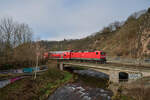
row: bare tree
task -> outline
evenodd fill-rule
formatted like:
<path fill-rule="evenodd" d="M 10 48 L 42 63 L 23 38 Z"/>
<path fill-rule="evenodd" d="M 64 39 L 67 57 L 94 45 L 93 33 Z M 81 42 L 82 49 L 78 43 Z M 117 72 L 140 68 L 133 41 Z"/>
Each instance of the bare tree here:
<path fill-rule="evenodd" d="M 31 50 L 34 49 L 31 47 L 32 43 L 32 31 L 27 24 L 21 23 L 21 24 L 17 22 L 13 21 L 13 19 L 11 18 L 2 18 L 0 21 L 0 58 L 1 62 L 5 63 L 20 62 L 24 62 L 29 58 L 26 56 L 30 55 Z M 30 49 L 30 52 L 29 51 Z"/>

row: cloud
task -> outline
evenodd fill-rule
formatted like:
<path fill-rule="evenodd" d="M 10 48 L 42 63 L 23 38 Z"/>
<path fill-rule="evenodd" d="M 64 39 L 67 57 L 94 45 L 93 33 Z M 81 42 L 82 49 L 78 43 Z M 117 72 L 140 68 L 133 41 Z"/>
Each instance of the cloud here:
<path fill-rule="evenodd" d="M 7 0 L 3 1 L 0 1 L 0 17 L 11 16 L 16 20 L 20 22 L 24 22 L 28 24 L 32 28 L 35 34 L 35 37 L 40 37 L 41 39 L 56 40 L 54 39 L 61 40 L 65 38 L 67 39 L 74 38 L 81 38 L 91 34 L 92 33 L 98 31 L 109 24 L 110 23 L 114 21 L 119 20 L 119 21 L 124 20 L 132 13 L 136 11 L 144 9 L 148 7 L 150 3 L 148 1 L 144 0 L 139 1 L 135 0 L 123 0 L 125 1 L 119 0 Z"/>

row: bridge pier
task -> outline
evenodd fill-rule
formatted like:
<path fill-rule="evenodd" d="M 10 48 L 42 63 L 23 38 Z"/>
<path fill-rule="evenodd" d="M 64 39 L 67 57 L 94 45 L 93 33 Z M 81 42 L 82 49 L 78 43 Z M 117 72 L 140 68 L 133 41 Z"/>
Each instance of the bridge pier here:
<path fill-rule="evenodd" d="M 62 63 L 60 63 L 57 65 L 60 70 L 63 71 L 64 67 L 64 64 Z"/>
<path fill-rule="evenodd" d="M 113 82 L 114 83 L 119 83 L 119 72 L 115 71 L 109 71 L 109 81 Z"/>

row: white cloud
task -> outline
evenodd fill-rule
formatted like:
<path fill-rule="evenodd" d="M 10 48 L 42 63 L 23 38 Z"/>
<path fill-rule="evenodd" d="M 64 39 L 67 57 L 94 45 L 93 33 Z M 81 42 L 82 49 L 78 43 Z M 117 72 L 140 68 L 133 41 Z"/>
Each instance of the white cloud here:
<path fill-rule="evenodd" d="M 5 3 L 4 1 L 0 1 L 0 17 L 9 16 L 11 16 L 16 20 L 20 22 L 24 22 L 28 24 L 32 27 L 34 32 L 36 36 L 41 38 L 42 39 L 57 39 L 61 40 L 65 38 L 80 38 L 88 35 L 94 32 L 98 31 L 103 27 L 116 20 L 125 20 L 129 14 L 138 10 L 141 9 L 148 7 L 148 2 L 144 1 L 140 1 L 134 0 L 130 1 L 128 0 L 124 1 L 120 0 L 116 0 L 116 1 L 112 0 L 106 1 L 108 0 L 10 0 L 5 0 Z"/>
<path fill-rule="evenodd" d="M 86 36 L 91 34 L 92 33 L 84 32 L 85 33 L 81 32 L 83 33 L 78 32 L 76 33 L 69 33 L 71 34 L 64 33 L 60 33 L 59 36 L 53 37 L 40 38 L 42 39 L 40 40 L 57 40 L 58 41 L 66 39 L 80 39 L 85 37 Z"/>

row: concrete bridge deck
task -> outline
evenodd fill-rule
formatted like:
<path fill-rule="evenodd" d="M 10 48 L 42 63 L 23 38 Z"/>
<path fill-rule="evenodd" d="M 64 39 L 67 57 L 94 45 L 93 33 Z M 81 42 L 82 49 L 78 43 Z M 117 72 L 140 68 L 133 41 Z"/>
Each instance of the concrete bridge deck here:
<path fill-rule="evenodd" d="M 138 66 L 130 65 L 114 64 L 98 64 L 94 63 L 82 62 L 84 63 L 78 62 L 69 62 L 65 61 L 63 62 L 59 62 L 59 63 L 61 66 L 62 67 L 65 65 L 80 66 L 89 68 L 105 73 L 109 75 L 110 76 L 109 80 L 110 78 L 110 81 L 115 82 L 119 82 L 120 77 L 120 73 L 126 73 L 128 78 L 129 82 L 140 78 L 150 76 L 150 67 Z"/>
<path fill-rule="evenodd" d="M 116 65 L 112 64 L 114 65 L 108 64 L 101 64 L 89 63 L 85 63 L 71 62 L 62 62 L 63 64 L 70 65 L 82 66 L 85 67 L 98 69 L 113 70 L 119 71 L 134 72 L 150 72 L 150 66 L 149 68 L 147 67 L 141 68 L 143 67 L 135 66 L 131 66 L 127 65 L 129 66 L 123 65 L 119 65 L 121 66 Z"/>

